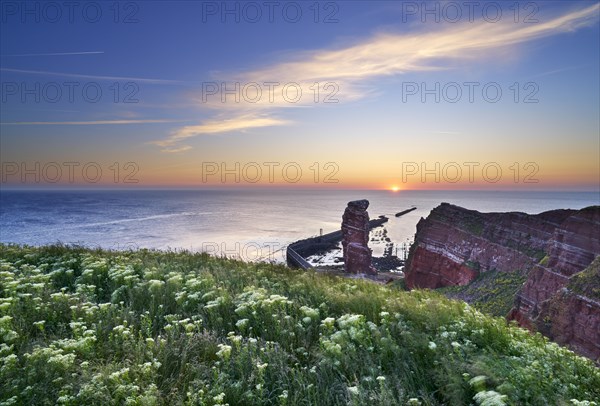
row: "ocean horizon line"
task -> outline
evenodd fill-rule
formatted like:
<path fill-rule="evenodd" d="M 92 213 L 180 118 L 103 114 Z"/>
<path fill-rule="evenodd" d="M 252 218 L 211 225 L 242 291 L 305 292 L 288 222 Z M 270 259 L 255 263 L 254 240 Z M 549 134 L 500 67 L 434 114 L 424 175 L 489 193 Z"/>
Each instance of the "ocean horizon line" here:
<path fill-rule="evenodd" d="M 47 192 L 106 191 L 217 191 L 231 191 L 236 192 L 259 191 L 305 191 L 358 192 L 362 191 L 369 192 L 387 192 L 395 194 L 400 194 L 406 192 L 469 192 L 512 193 L 596 193 L 600 194 L 600 189 L 589 189 L 585 188 L 571 189 L 559 189 L 555 188 L 545 189 L 475 189 L 405 189 L 393 190 L 386 188 L 333 188 L 277 187 L 201 187 L 155 186 L 133 187 L 81 187 L 77 186 L 69 187 L 26 187 L 28 186 L 16 187 L 12 186 L 0 188 L 0 193 L 16 191 Z"/>

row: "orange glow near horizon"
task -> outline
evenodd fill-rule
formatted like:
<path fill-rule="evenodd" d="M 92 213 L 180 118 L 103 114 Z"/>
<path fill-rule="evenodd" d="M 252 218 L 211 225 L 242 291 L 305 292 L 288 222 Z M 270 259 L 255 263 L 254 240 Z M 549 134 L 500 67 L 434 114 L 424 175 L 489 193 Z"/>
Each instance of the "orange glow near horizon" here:
<path fill-rule="evenodd" d="M 425 168 L 430 171 L 424 176 L 420 165 L 412 168 L 414 173 L 403 173 L 402 168 L 380 160 L 376 165 L 358 164 L 340 160 L 333 169 L 325 166 L 323 159 L 318 167 L 311 161 L 294 161 L 290 158 L 271 168 L 259 164 L 263 172 L 250 171 L 248 162 L 217 161 L 218 165 L 210 174 L 201 162 L 184 161 L 179 163 L 174 159 L 163 160 L 146 158 L 136 161 L 136 172 L 125 166 L 126 159 L 102 160 L 92 155 L 81 160 L 81 164 L 69 170 L 65 163 L 69 162 L 68 156 L 56 160 L 62 171 L 57 180 L 53 172 L 45 170 L 46 163 L 37 164 L 33 161 L 8 162 L 3 165 L 13 164 L 13 171 L 3 170 L 2 188 L 32 187 L 37 188 L 59 187 L 64 188 L 76 187 L 93 188 L 166 188 L 249 189 L 256 188 L 378 190 L 396 193 L 414 190 L 577 190 L 598 191 L 599 179 L 599 162 L 582 161 L 578 163 L 568 164 L 565 160 L 553 162 L 539 161 L 539 171 L 534 173 L 521 164 L 518 172 L 508 159 L 497 164 L 501 170 L 483 172 L 481 163 L 472 173 L 463 168 L 462 176 L 457 180 L 454 173 L 443 172 L 441 164 L 437 173 L 432 172 L 436 162 L 425 162 Z M 82 169 L 84 163 L 93 163 L 99 167 L 98 179 L 89 179 L 96 174 L 92 170 L 84 173 Z M 273 162 L 273 158 L 265 157 L 256 162 Z M 119 172 L 115 170 L 114 162 L 120 162 Z M 284 171 L 285 161 L 291 169 Z M 292 163 L 299 168 L 293 171 Z M 30 171 L 25 174 L 23 167 Z"/>

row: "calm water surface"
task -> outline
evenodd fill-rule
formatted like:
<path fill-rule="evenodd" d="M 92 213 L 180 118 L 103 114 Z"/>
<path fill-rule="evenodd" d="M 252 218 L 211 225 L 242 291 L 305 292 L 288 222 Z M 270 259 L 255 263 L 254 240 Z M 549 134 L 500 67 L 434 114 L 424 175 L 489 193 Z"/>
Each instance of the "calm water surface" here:
<path fill-rule="evenodd" d="M 600 203 L 600 195 L 594 192 L 498 192 L 476 191 L 386 191 L 278 190 L 199 191 L 185 190 L 105 190 L 101 191 L 0 191 L 0 242 L 40 245 L 58 242 L 116 249 L 142 248 L 202 250 L 251 260 L 267 255 L 293 241 L 318 234 L 321 228 L 325 233 L 339 229 L 342 215 L 348 201 L 365 198 L 372 202 L 368 210 L 372 219 L 382 214 L 391 216 L 386 228 L 392 241 L 401 244 L 413 238 L 418 220 L 443 201 L 482 211 L 516 211 L 535 213 L 558 208 L 570 208 L 577 209 Z M 397 219 L 392 214 L 413 206 L 419 209 Z M 282 251 L 273 258 L 278 261 L 283 258 Z"/>

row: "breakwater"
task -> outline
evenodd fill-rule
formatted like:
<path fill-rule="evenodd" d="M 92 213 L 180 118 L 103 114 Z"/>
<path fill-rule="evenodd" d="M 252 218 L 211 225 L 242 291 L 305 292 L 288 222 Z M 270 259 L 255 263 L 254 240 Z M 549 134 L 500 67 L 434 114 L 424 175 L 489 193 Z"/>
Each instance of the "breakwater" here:
<path fill-rule="evenodd" d="M 406 210 L 399 212 L 394 215 L 397 217 L 399 217 L 403 215 L 413 211 L 417 209 L 417 207 L 413 207 Z"/>
<path fill-rule="evenodd" d="M 342 233 L 341 229 L 330 233 L 297 241 L 288 245 L 286 251 L 286 258 L 288 266 L 305 269 L 312 268 L 312 265 L 304 258 L 333 248 L 342 240 Z M 369 230 L 370 230 L 383 224 L 389 220 L 386 216 L 379 216 L 378 218 L 369 221 Z"/>

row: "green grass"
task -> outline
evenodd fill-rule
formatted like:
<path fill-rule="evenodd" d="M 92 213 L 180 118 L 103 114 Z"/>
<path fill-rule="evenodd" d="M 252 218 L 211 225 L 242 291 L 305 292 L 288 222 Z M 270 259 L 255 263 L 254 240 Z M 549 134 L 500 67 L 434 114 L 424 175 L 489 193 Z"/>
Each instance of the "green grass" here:
<path fill-rule="evenodd" d="M 483 220 L 480 219 L 476 217 L 473 217 L 466 220 L 462 223 L 462 228 L 474 235 L 479 236 L 483 235 L 484 225 Z"/>
<path fill-rule="evenodd" d="M 495 269 L 481 273 L 478 277 L 468 285 L 464 286 L 454 286 L 437 289 L 437 291 L 444 294 L 449 297 L 467 301 L 479 310 L 487 314 L 495 316 L 505 317 L 513 306 L 516 293 L 520 290 L 527 277 L 520 271 L 510 272 L 512 273 L 502 272 Z"/>
<path fill-rule="evenodd" d="M 581 295 L 597 300 L 600 300 L 600 255 L 595 258 L 595 259 L 585 270 L 573 276 L 569 282 L 568 288 L 575 293 Z"/>
<path fill-rule="evenodd" d="M 539 265 L 544 266 L 544 267 L 548 265 L 550 259 L 548 255 L 546 255 L 539 261 Z"/>
<path fill-rule="evenodd" d="M 479 271 L 480 271 L 481 267 L 480 263 L 477 261 L 472 261 L 469 260 L 465 261 L 464 265 L 474 270 Z"/>
<path fill-rule="evenodd" d="M 56 246 L 37 248 L 0 245 L 0 404 L 133 405 L 173 404 L 198 405 L 443 405 L 563 405 L 600 398 L 600 371 L 589 361 L 539 336 L 507 324 L 503 319 L 486 316 L 470 306 L 429 291 L 407 292 L 365 281 L 331 277 L 265 264 L 251 264 L 184 252 L 106 252 Z"/>

